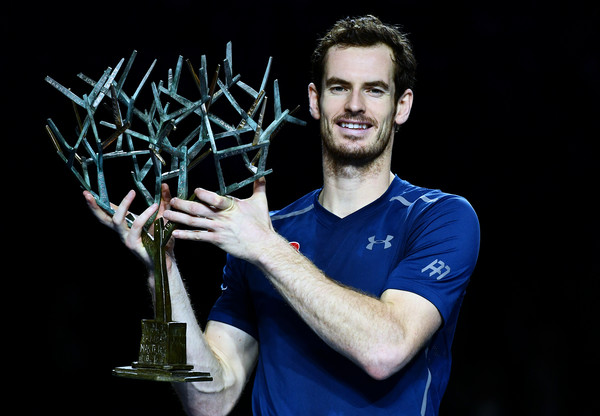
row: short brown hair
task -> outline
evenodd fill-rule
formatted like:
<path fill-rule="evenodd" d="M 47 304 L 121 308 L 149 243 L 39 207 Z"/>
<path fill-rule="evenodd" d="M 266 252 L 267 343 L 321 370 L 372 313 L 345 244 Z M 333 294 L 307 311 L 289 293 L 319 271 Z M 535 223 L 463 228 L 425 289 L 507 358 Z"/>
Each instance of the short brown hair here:
<path fill-rule="evenodd" d="M 328 50 L 334 46 L 347 47 L 370 47 L 381 43 L 390 47 L 393 53 L 393 61 L 395 65 L 394 74 L 394 83 L 396 88 L 395 97 L 396 102 L 407 88 L 414 88 L 416 67 L 416 61 L 413 54 L 411 45 L 405 33 L 398 27 L 382 23 L 377 17 L 370 15 L 353 18 L 348 17 L 339 21 L 320 39 L 311 59 L 313 81 L 319 91 L 322 85 L 325 61 Z"/>

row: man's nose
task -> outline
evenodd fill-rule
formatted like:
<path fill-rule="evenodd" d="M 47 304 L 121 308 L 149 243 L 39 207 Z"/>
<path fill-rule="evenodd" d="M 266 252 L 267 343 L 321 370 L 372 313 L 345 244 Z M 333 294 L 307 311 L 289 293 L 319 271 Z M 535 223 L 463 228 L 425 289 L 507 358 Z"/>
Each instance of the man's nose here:
<path fill-rule="evenodd" d="M 346 110 L 353 113 L 357 113 L 364 112 L 366 108 L 365 107 L 364 97 L 362 96 L 361 91 L 353 90 L 348 96 L 346 103 Z"/>

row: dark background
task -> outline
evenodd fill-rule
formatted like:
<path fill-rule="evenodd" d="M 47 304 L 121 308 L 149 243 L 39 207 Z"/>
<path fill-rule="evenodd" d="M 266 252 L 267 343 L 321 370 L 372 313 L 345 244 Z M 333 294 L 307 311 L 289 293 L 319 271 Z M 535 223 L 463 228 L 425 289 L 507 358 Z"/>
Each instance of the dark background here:
<path fill-rule="evenodd" d="M 233 67 L 251 86 L 259 83 L 269 55 L 274 57 L 271 79 L 280 79 L 284 109 L 302 105 L 297 116 L 309 121 L 306 93 L 309 57 L 317 38 L 339 18 L 372 12 L 386 22 L 402 24 L 412 40 L 419 65 L 413 113 L 397 139 L 393 162 L 395 173 L 413 183 L 465 196 L 477 211 L 481 225 L 481 250 L 456 333 L 453 373 L 442 406 L 441 415 L 598 415 L 596 392 L 596 292 L 598 276 L 595 168 L 600 85 L 600 62 L 597 38 L 599 17 L 597 2 L 500 1 L 456 2 L 413 1 L 348 3 L 316 1 L 264 2 L 145 1 L 13 3 L 1 11 L 2 128 L 4 172 L 4 216 L 7 225 L 4 275 L 4 309 L 9 327 L 2 339 L 8 346 L 4 376 L 9 382 L 8 401 L 17 405 L 15 414 L 114 415 L 177 415 L 183 412 L 169 384 L 113 378 L 111 368 L 129 364 L 137 358 L 140 319 L 152 317 L 143 266 L 123 247 L 114 233 L 98 224 L 86 208 L 77 184 L 58 158 L 43 128 L 49 116 L 66 131 L 74 123 L 67 98 L 43 81 L 47 74 L 67 86 L 84 87 L 75 75 L 80 72 L 95 77 L 138 49 L 134 68 L 144 72 L 154 58 L 160 58 L 151 80 L 163 79 L 181 54 L 199 66 L 200 56 L 206 53 L 210 69 L 224 58 L 226 42 L 233 41 Z M 318 128 L 311 121 L 307 127 L 287 125 L 272 143 L 268 163 L 275 171 L 267 178 L 270 208 L 278 209 L 321 184 Z M 224 254 L 211 246 L 179 242 L 177 255 L 201 322 L 218 295 Z M 237 414 L 249 414 L 245 396 Z M 236 194 L 245 198 L 249 188 Z"/>

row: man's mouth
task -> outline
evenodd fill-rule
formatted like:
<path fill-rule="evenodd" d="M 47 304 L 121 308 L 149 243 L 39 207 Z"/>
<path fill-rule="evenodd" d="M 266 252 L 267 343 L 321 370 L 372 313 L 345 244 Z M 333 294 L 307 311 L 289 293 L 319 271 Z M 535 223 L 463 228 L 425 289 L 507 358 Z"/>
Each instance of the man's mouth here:
<path fill-rule="evenodd" d="M 361 133 L 366 131 L 372 128 L 377 128 L 376 121 L 364 115 L 356 115 L 346 113 L 348 114 L 342 114 L 337 117 L 333 118 L 333 123 L 343 130 L 348 134 L 353 135 L 362 135 Z"/>
<path fill-rule="evenodd" d="M 339 122 L 338 125 L 343 128 L 355 130 L 365 130 L 371 127 L 371 124 L 367 123 L 363 123 Z"/>

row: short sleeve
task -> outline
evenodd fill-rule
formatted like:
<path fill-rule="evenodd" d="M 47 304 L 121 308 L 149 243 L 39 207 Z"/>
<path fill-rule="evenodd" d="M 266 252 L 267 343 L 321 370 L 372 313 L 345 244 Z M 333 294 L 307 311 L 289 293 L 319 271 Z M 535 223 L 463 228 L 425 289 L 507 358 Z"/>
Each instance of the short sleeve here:
<path fill-rule="evenodd" d="M 217 321 L 231 325 L 247 333 L 258 340 L 258 332 L 256 322 L 256 316 L 249 288 L 245 279 L 245 269 L 248 264 L 228 254 L 226 264 L 223 270 L 222 294 L 214 305 L 208 317 L 209 321 Z"/>
<path fill-rule="evenodd" d="M 406 240 L 405 256 L 392 271 L 384 289 L 395 289 L 413 292 L 425 298 L 435 305 L 446 323 L 455 308 L 461 301 L 476 263 L 479 250 L 480 235 L 478 219 L 472 207 L 464 198 L 456 196 L 447 196 L 433 203 L 424 203 L 413 217 L 408 219 L 411 223 L 410 232 Z"/>

